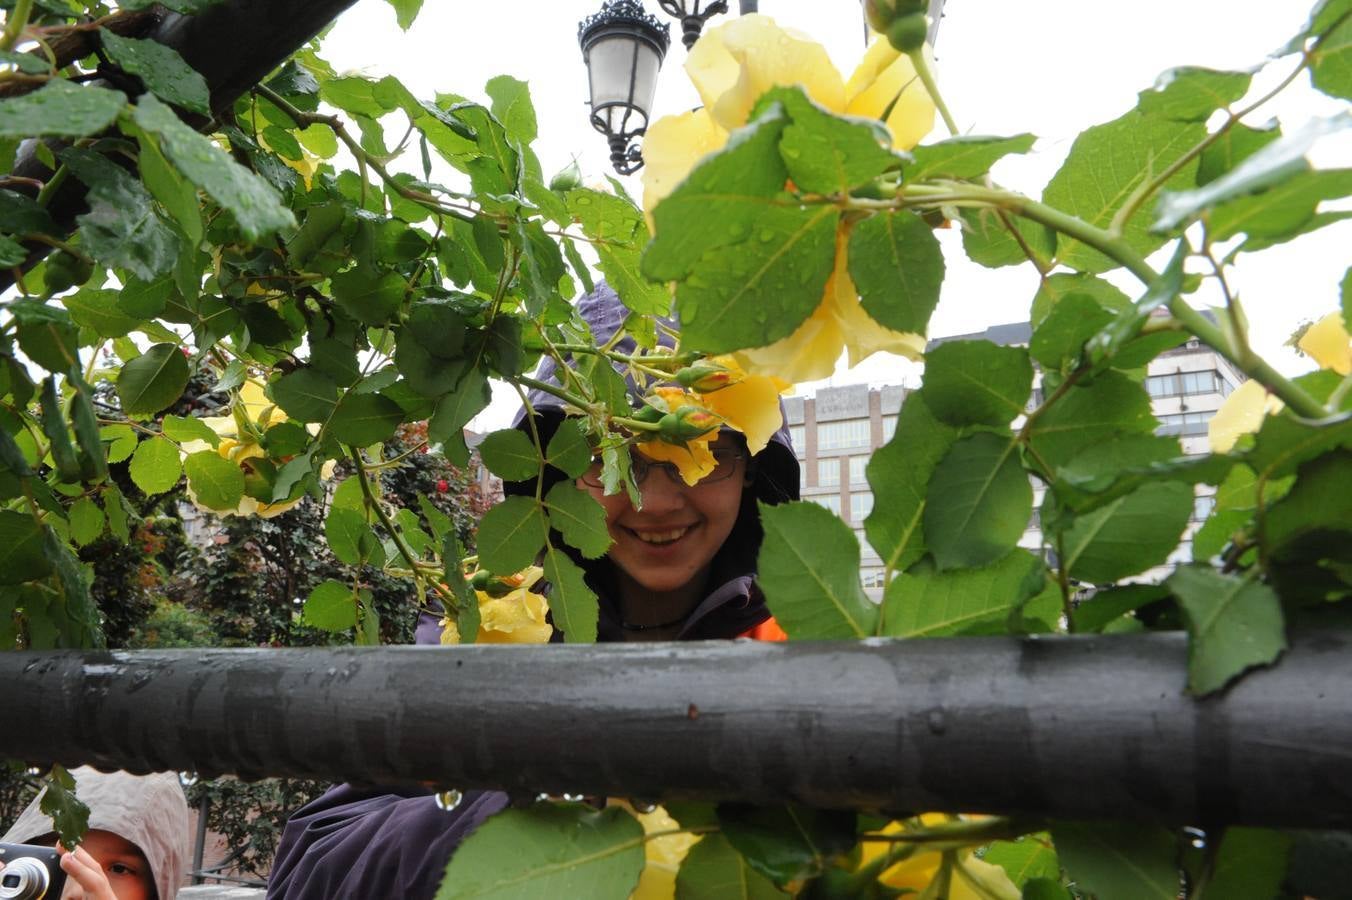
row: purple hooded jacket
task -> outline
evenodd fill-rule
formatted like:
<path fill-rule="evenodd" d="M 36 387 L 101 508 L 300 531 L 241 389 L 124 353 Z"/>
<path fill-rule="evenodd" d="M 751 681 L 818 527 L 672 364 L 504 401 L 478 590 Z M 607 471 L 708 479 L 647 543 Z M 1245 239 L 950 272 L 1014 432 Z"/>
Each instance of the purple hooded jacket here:
<path fill-rule="evenodd" d="M 289 900 L 373 900 L 377 898 L 432 899 L 454 849 L 481 823 L 507 806 L 510 798 L 501 791 L 466 791 L 459 806 L 448 812 L 437 806 L 431 792 L 414 789 L 362 788 L 342 784 L 291 816 L 281 839 L 269 882 L 268 897 Z M 762 532 L 753 499 L 773 504 L 799 498 L 799 466 L 791 447 L 787 425 L 783 427 L 754 459 L 755 476 L 734 529 L 714 563 L 709 592 L 685 622 L 676 640 L 734 639 L 770 617 L 753 577 Z M 603 344 L 620 328 L 627 313 L 612 289 L 603 283 L 577 303 L 579 314 L 590 325 L 596 343 Z M 609 585 L 608 565 L 578 559 L 600 600 L 598 641 L 624 640 L 617 601 Z M 564 416 L 558 399 L 534 390 L 529 399 L 546 442 Z M 439 644 L 440 627 L 436 617 L 423 612 L 417 628 L 417 644 Z M 507 494 L 534 494 L 534 481 L 505 484 Z M 536 377 L 556 382 L 554 361 L 546 359 Z M 627 337 L 615 347 L 621 353 L 635 353 L 635 343 Z M 545 472 L 546 486 L 564 476 L 554 471 Z M 517 417 L 516 427 L 524 427 L 524 409 Z"/>

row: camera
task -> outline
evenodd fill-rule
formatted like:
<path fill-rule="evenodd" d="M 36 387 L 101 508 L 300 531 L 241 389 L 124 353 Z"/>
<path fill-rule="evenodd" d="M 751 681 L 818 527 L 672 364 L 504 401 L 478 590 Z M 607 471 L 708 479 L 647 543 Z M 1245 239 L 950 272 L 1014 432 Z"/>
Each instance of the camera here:
<path fill-rule="evenodd" d="M 0 900 L 56 900 L 61 896 L 67 874 L 59 867 L 59 854 L 54 848 L 34 845 L 0 843 L 0 862 L 5 865 L 0 871 Z"/>

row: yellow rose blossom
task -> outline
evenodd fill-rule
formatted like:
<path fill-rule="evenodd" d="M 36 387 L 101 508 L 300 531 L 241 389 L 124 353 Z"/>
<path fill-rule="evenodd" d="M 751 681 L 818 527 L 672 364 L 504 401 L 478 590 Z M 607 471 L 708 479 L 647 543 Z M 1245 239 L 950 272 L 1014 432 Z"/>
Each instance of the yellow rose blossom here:
<path fill-rule="evenodd" d="M 760 14 L 739 17 L 706 32 L 687 57 L 686 70 L 704 102 L 704 109 L 658 120 L 649 128 L 644 143 L 644 206 L 652 227 L 651 211 L 680 183 L 701 158 L 726 144 L 730 131 L 744 125 L 757 99 L 771 87 L 799 85 L 814 102 L 833 112 L 878 118 L 892 105 L 886 121 L 896 148 L 909 149 L 933 127 L 935 104 L 919 82 L 910 59 L 896 51 L 886 40 L 876 40 L 848 81 L 843 80 L 820 45 Z M 851 366 L 881 350 L 918 359 L 925 343 L 923 336 L 887 330 L 864 312 L 846 268 L 847 225 L 842 224 L 838 235 L 836 264 L 819 307 L 793 334 L 771 345 L 736 353 L 737 362 L 750 373 L 773 373 L 794 383 L 830 376 L 843 349 L 848 349 Z"/>
<path fill-rule="evenodd" d="M 185 458 L 194 453 L 213 449 L 222 457 L 238 464 L 244 464 L 247 460 L 267 457 L 255 434 L 241 432 L 240 425 L 234 415 L 215 417 L 205 417 L 199 420 L 219 436 L 219 444 L 215 447 L 205 440 L 188 441 L 180 445 L 180 455 Z M 239 390 L 240 412 L 261 433 L 272 425 L 276 407 L 266 396 L 262 385 L 252 380 L 246 380 Z M 222 517 L 234 515 L 243 516 L 257 515 L 262 518 L 271 518 L 280 515 L 297 505 L 301 498 L 273 503 L 261 501 L 245 494 L 233 509 L 226 510 L 212 509 L 199 503 L 190 483 L 187 489 L 188 499 L 200 508 Z M 332 476 L 336 463 L 330 459 L 322 466 L 321 477 L 327 479 Z"/>
<path fill-rule="evenodd" d="M 699 836 L 686 833 L 674 833 L 647 840 L 644 845 L 645 861 L 637 887 L 630 896 L 630 900 L 672 900 L 675 896 L 675 881 L 680 867 L 691 847 L 700 840 Z M 631 810 L 642 826 L 646 835 L 675 831 L 682 826 L 660 805 L 648 813 L 639 813 L 627 803 L 619 802 L 621 806 Z"/>
<path fill-rule="evenodd" d="M 484 591 L 475 591 L 480 611 L 480 627 L 476 639 L 477 643 L 499 644 L 518 643 L 548 643 L 552 635 L 552 626 L 547 622 L 548 602 L 544 596 L 531 590 L 543 575 L 543 569 L 533 566 L 519 573 L 500 580 L 505 585 L 516 585 L 506 596 L 494 597 Z M 460 644 L 461 637 L 456 622 L 449 618 L 442 618 L 441 644 Z"/>
<path fill-rule="evenodd" d="M 1018 900 L 1020 892 L 1002 868 L 976 858 L 969 849 L 959 851 L 947 896 L 951 900 L 1005 900 Z M 878 880 L 882 883 L 896 889 L 910 889 L 918 893 L 928 887 L 938 873 L 943 861 L 942 852 L 926 852 L 922 847 L 905 859 L 883 871 Z M 860 869 L 891 851 L 892 844 L 876 841 L 865 841 L 860 844 Z M 921 816 L 922 826 L 930 826 L 948 821 L 951 817 L 932 813 Z M 905 822 L 893 822 L 882 829 L 882 834 L 899 834 L 908 830 Z"/>
<path fill-rule="evenodd" d="M 754 455 L 763 450 L 771 437 L 782 427 L 783 421 L 778 396 L 791 387 L 790 383 L 778 377 L 746 373 L 735 357 L 727 356 L 714 360 L 732 372 L 731 383 L 719 390 L 701 395 L 701 401 L 708 409 L 722 418 L 728 426 L 742 433 L 745 437 L 749 452 Z"/>
<path fill-rule="evenodd" d="M 717 428 L 679 445 L 657 440 L 642 441 L 635 446 L 643 456 L 653 461 L 670 463 L 676 467 L 686 484 L 692 486 L 712 472 L 717 464 L 708 443 L 717 435 Z M 659 402 L 668 412 L 676 412 L 686 408 L 701 410 L 706 408 L 698 397 L 674 386 L 661 386 L 653 390 Z"/>
<path fill-rule="evenodd" d="M 1243 383 L 1227 397 L 1208 424 L 1208 440 L 1211 451 L 1215 453 L 1228 453 L 1242 435 L 1256 432 L 1267 414 L 1279 412 L 1283 407 L 1283 402 L 1268 393 L 1261 383 L 1251 380 Z"/>
<path fill-rule="evenodd" d="M 1352 373 L 1352 341 L 1346 329 L 1342 314 L 1338 311 L 1327 315 L 1308 328 L 1297 344 L 1299 348 L 1313 358 L 1321 368 L 1328 369 L 1345 376 Z"/>

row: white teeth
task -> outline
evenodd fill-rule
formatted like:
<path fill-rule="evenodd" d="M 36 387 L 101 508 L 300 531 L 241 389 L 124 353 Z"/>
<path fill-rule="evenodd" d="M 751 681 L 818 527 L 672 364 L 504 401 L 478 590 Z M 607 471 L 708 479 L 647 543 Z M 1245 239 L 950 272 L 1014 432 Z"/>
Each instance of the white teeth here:
<path fill-rule="evenodd" d="M 667 531 L 657 532 L 642 532 L 634 531 L 635 536 L 646 543 L 657 544 L 663 544 L 672 542 L 680 538 L 689 531 L 689 527 Z"/>

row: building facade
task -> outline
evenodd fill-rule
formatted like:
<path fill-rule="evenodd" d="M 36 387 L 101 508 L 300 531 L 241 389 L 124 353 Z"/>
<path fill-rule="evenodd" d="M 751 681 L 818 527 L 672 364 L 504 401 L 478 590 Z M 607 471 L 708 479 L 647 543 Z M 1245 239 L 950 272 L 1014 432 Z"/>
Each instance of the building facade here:
<path fill-rule="evenodd" d="M 856 532 L 862 546 L 861 575 L 869 596 L 879 597 L 886 578 L 880 557 L 868 546 L 863 524 L 874 503 L 864 472 L 872 452 L 889 440 L 895 432 L 897 417 L 908 387 L 853 385 L 821 389 L 811 396 L 785 398 L 787 420 L 801 469 L 802 499 L 815 502 L 838 514 Z M 1225 399 L 1244 379 L 1226 359 L 1194 339 L 1155 358 L 1148 366 L 1144 384 L 1151 397 L 1153 412 L 1160 423 L 1157 434 L 1178 436 L 1185 455 L 1206 454 L 1208 423 Z M 1028 322 L 993 326 L 982 332 L 938 339 L 930 345 L 952 340 L 986 339 L 1002 345 L 1025 345 L 1032 333 Z M 1199 484 L 1192 520 L 1170 564 L 1189 560 L 1191 536 L 1214 507 L 1214 488 Z M 1019 545 L 1041 553 L 1043 544 L 1037 512 L 1044 492 L 1042 484 L 1034 479 L 1034 513 Z M 1030 408 L 1041 402 L 1040 375 L 1036 377 Z M 1162 568 L 1141 575 L 1149 580 L 1164 573 Z"/>

